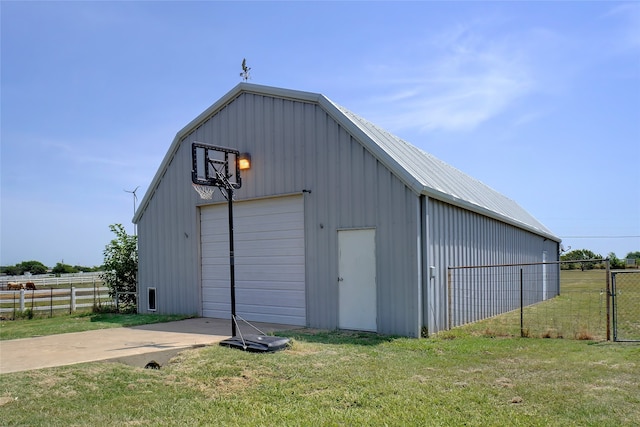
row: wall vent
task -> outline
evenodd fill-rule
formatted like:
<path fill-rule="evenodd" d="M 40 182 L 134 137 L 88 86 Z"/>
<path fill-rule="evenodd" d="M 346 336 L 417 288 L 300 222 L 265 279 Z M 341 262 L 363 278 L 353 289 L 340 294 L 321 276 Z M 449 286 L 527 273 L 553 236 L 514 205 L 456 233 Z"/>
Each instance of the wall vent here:
<path fill-rule="evenodd" d="M 148 300 L 147 298 L 148 304 L 148 311 L 156 311 L 156 288 L 154 287 L 149 287 L 148 290 Z"/>

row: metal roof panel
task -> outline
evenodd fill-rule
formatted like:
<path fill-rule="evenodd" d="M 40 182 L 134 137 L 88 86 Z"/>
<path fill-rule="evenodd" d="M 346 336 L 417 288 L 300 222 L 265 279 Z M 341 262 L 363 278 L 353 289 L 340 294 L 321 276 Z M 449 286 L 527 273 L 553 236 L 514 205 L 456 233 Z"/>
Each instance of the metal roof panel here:
<path fill-rule="evenodd" d="M 449 202 L 510 223 L 559 241 L 560 239 L 552 233 L 549 229 L 514 201 L 483 183 L 421 149 L 388 132 L 345 108 L 334 103 L 336 107 L 352 122 L 357 126 L 407 173 L 416 179 L 420 184 L 422 188 L 414 188 L 416 192 Z"/>
<path fill-rule="evenodd" d="M 561 240 L 514 201 L 430 154 L 377 126 L 320 94 L 245 83 L 240 83 L 177 133 L 166 155 L 132 220 L 137 223 L 141 217 L 166 168 L 167 168 L 183 137 L 243 93 L 254 93 L 318 104 L 335 120 L 363 144 L 375 157 L 418 194 L 426 195 L 514 225 L 544 236 L 556 241 Z"/>

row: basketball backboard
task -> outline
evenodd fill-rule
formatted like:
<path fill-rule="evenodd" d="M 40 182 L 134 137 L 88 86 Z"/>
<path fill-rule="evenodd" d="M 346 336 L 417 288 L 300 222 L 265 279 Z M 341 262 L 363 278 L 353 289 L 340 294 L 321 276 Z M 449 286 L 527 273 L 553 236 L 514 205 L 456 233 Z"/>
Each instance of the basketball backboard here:
<path fill-rule="evenodd" d="M 218 187 L 225 189 L 237 189 L 241 187 L 240 171 L 238 163 L 239 151 L 234 149 L 206 144 L 197 142 L 192 142 L 192 183 L 197 185 Z"/>

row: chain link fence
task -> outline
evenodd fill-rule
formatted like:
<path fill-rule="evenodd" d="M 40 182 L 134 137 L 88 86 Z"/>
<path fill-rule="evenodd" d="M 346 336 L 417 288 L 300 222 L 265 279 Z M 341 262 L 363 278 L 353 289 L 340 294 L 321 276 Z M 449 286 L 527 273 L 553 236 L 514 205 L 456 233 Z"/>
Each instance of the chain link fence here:
<path fill-rule="evenodd" d="M 636 342 L 640 341 L 640 271 L 620 271 L 612 272 L 612 280 L 613 320 L 613 331 L 614 341 L 632 341 Z"/>
<path fill-rule="evenodd" d="M 563 262 L 535 263 L 527 264 L 455 267 L 449 267 L 448 297 L 449 301 L 449 326 L 454 327 L 472 323 L 469 327 L 475 333 L 492 336 L 512 336 L 601 340 L 608 339 L 610 333 L 608 329 L 610 314 L 607 295 L 608 260 L 585 260 L 589 268 L 573 269 L 562 268 Z"/>

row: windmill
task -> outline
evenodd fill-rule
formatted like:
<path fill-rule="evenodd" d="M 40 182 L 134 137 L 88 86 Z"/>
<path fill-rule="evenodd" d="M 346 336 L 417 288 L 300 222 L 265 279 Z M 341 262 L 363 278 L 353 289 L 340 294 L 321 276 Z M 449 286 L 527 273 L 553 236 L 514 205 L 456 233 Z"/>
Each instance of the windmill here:
<path fill-rule="evenodd" d="M 250 75 L 249 70 L 250 72 L 251 68 L 247 66 L 246 62 L 246 58 L 243 58 L 242 64 L 241 66 L 243 71 L 240 74 L 240 78 L 241 76 L 243 80 L 246 81 L 250 79 Z"/>
<path fill-rule="evenodd" d="M 137 186 L 134 190 L 122 190 L 133 195 L 133 210 L 134 216 L 135 216 L 137 201 L 137 196 L 136 192 L 139 188 L 141 186 Z M 134 222 L 134 236 L 137 235 L 136 229 L 136 225 Z"/>

